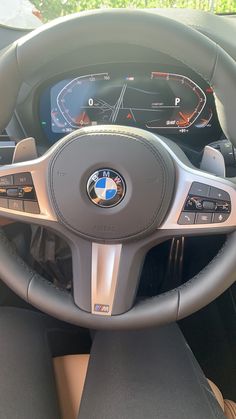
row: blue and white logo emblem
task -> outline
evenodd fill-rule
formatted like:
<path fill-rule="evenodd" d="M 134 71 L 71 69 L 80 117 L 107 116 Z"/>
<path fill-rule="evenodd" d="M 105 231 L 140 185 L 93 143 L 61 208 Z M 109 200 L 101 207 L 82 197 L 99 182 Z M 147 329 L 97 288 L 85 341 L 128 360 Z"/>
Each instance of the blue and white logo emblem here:
<path fill-rule="evenodd" d="M 91 175 L 88 181 L 87 186 L 87 190 L 89 197 L 93 203 L 101 207 L 112 207 L 116 205 L 123 199 L 125 192 L 125 183 L 121 175 L 113 170 L 109 169 L 100 169 Z"/>
<path fill-rule="evenodd" d="M 109 200 L 114 198 L 117 192 L 117 186 L 114 180 L 110 178 L 104 177 L 102 177 L 96 181 L 94 189 L 97 196 L 99 198 L 103 200 Z"/>

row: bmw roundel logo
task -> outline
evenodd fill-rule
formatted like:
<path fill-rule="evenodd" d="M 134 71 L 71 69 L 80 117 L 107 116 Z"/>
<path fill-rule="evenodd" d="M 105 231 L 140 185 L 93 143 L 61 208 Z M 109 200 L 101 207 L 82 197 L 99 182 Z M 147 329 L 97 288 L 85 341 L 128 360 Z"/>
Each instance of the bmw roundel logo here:
<path fill-rule="evenodd" d="M 99 169 L 91 175 L 87 183 L 87 190 L 90 200 L 95 204 L 99 206 L 108 208 L 116 205 L 121 202 L 125 194 L 125 184 L 124 180 L 120 174 L 113 170 L 109 169 Z"/>

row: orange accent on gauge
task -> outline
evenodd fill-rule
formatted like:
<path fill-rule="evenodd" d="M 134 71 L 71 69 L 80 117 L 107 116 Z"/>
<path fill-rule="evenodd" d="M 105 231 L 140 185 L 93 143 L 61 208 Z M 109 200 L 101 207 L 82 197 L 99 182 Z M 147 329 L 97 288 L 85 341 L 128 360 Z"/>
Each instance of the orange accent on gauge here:
<path fill-rule="evenodd" d="M 179 112 L 179 114 L 182 119 L 183 120 L 177 120 L 176 123 L 179 127 L 184 127 L 188 126 L 191 120 L 195 113 L 196 112 L 191 113 L 187 113 Z"/>
<path fill-rule="evenodd" d="M 163 72 L 152 72 L 151 76 L 154 77 L 152 76 L 162 77 L 166 77 L 170 74 L 169 73 Z"/>
<path fill-rule="evenodd" d="M 206 93 L 213 93 L 213 91 L 212 87 L 208 86 L 210 87 L 206 88 Z"/>
<path fill-rule="evenodd" d="M 82 113 L 77 116 L 77 117 L 73 119 L 73 123 L 74 122 L 79 126 L 85 126 L 90 124 L 91 122 L 91 121 L 86 112 L 82 112 Z"/>

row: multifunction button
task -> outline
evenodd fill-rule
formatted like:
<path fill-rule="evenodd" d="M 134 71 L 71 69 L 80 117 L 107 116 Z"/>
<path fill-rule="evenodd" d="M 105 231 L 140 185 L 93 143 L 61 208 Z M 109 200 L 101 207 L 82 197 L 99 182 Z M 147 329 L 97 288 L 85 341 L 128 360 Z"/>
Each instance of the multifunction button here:
<path fill-rule="evenodd" d="M 35 214 L 40 213 L 40 211 L 35 191 L 31 174 L 27 172 L 10 175 L 0 177 L 0 207 L 4 208 L 8 208 L 12 210 L 18 211 L 22 211 Z"/>
<path fill-rule="evenodd" d="M 196 217 L 195 223 L 198 224 L 210 224 L 212 220 L 212 213 L 198 213 L 197 212 Z"/>
<path fill-rule="evenodd" d="M 13 177 L 14 181 L 13 180 L 14 185 L 23 185 L 21 186 L 28 185 L 33 185 L 32 177 L 31 174 L 26 172 L 27 173 L 19 173 L 14 175 Z"/>
<path fill-rule="evenodd" d="M 195 220 L 195 218 L 196 214 L 191 212 L 182 212 L 179 219 L 178 223 L 182 225 L 189 225 L 194 224 Z"/>
<path fill-rule="evenodd" d="M 214 199 L 228 201 L 230 201 L 230 197 L 228 193 L 222 190 L 217 188 L 211 187 L 210 190 L 209 194 L 209 198 Z"/>
<path fill-rule="evenodd" d="M 228 218 L 230 214 L 231 210 L 231 206 L 230 195 L 226 191 L 207 185 L 197 182 L 193 182 L 189 191 L 189 193 L 182 211 L 177 224 L 185 225 L 198 224 L 203 224 L 220 223 L 225 222 Z"/>
<path fill-rule="evenodd" d="M 203 197 L 207 197 L 209 195 L 210 187 L 210 186 L 201 183 L 195 182 L 193 182 L 189 192 L 189 194 L 194 195 L 200 196 Z"/>
<path fill-rule="evenodd" d="M 9 209 L 15 210 L 18 211 L 23 211 L 23 202 L 22 200 L 18 200 L 10 199 L 9 202 Z"/>
<path fill-rule="evenodd" d="M 0 186 L 8 186 L 13 185 L 13 176 L 11 175 L 7 175 L 9 176 L 4 176 L 0 177 Z"/>

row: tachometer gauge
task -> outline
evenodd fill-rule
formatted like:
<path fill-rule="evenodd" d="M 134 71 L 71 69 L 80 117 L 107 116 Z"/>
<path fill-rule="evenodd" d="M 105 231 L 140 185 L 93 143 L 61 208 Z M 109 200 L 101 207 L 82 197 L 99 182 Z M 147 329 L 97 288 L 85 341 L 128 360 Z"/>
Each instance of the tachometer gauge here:
<path fill-rule="evenodd" d="M 194 82 L 187 77 L 179 74 L 159 72 L 152 72 L 151 77 L 153 81 L 153 92 L 159 100 L 150 103 L 150 111 L 158 118 L 149 120 L 145 123 L 147 128 L 188 128 L 197 120 L 204 108 L 206 103 L 206 96 L 202 89 Z"/>

